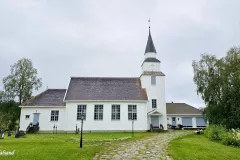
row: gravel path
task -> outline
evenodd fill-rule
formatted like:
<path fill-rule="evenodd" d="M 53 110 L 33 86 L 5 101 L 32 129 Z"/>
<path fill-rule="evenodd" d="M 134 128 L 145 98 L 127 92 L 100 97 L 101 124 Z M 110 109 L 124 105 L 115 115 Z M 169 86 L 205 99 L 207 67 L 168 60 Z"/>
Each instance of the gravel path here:
<path fill-rule="evenodd" d="M 167 151 L 168 143 L 173 139 L 177 137 L 189 134 L 192 132 L 184 131 L 186 132 L 172 131 L 168 131 L 170 132 L 162 133 L 156 133 L 156 135 L 147 137 L 133 142 L 127 142 L 120 144 L 118 148 L 111 150 L 105 151 L 103 155 L 99 156 L 99 155 L 94 156 L 94 160 L 100 159 L 101 160 L 111 160 L 109 159 L 116 160 L 150 160 L 148 159 L 156 160 L 160 160 L 158 159 L 165 160 L 171 160 L 171 158 L 167 157 Z"/>

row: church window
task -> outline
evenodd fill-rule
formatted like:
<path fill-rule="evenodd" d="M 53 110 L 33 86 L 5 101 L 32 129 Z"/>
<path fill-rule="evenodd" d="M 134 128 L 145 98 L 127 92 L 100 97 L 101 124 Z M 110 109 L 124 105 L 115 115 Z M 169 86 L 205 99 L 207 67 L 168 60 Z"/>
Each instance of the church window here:
<path fill-rule="evenodd" d="M 103 120 L 103 105 L 95 105 L 94 112 L 94 120 Z"/>
<path fill-rule="evenodd" d="M 25 118 L 28 119 L 30 118 L 30 115 L 25 115 Z"/>
<path fill-rule="evenodd" d="M 157 100 L 156 99 L 152 99 L 152 108 L 157 108 Z"/>
<path fill-rule="evenodd" d="M 59 111 L 57 110 L 52 110 L 51 113 L 51 121 L 58 121 L 59 115 Z"/>
<path fill-rule="evenodd" d="M 86 120 L 86 105 L 78 105 L 77 110 L 77 120 L 81 120 L 82 115 L 83 117 L 83 119 Z"/>
<path fill-rule="evenodd" d="M 151 76 L 151 83 L 152 85 L 156 85 L 156 76 Z"/>
<path fill-rule="evenodd" d="M 137 105 L 128 105 L 128 120 L 137 120 Z"/>
<path fill-rule="evenodd" d="M 120 120 L 120 105 L 112 105 L 112 120 Z"/>

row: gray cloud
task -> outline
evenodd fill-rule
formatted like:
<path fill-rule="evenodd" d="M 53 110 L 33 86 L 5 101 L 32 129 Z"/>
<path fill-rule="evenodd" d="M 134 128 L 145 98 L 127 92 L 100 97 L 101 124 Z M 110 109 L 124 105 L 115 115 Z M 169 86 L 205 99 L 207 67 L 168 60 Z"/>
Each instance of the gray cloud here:
<path fill-rule="evenodd" d="M 23 57 L 30 58 L 33 62 L 43 80 L 44 85 L 41 90 L 35 93 L 45 90 L 47 85 L 50 88 L 66 88 L 69 82 L 70 76 L 102 76 L 135 77 L 141 74 L 141 64 L 144 58 L 144 52 L 148 34 L 148 25 L 147 20 L 151 16 L 151 30 L 154 42 L 158 53 L 158 58 L 162 61 L 161 68 L 166 75 L 166 97 L 167 101 L 184 102 L 197 106 L 195 107 L 203 106 L 201 99 L 197 96 L 195 91 L 196 87 L 193 82 L 193 74 L 191 65 L 192 61 L 200 58 L 200 54 L 207 52 L 219 56 L 223 56 L 229 48 L 235 45 L 239 45 L 240 35 L 240 10 L 239 12 L 240 1 L 236 0 L 216 0 L 210 1 L 206 0 L 162 1 L 103 1 L 99 2 L 93 1 L 46 1 L 24 0 L 20 1 L 16 0 L 5 0 L 0 2 L 0 79 L 8 75 L 10 71 L 10 66 L 19 59 Z M 2 85 L 0 82 L 0 89 Z"/>

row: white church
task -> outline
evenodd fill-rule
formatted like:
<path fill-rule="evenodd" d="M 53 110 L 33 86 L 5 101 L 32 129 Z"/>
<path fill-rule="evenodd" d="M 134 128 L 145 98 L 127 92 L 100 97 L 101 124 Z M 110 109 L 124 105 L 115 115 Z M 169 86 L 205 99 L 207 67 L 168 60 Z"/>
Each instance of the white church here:
<path fill-rule="evenodd" d="M 76 125 L 79 129 L 83 118 L 83 131 L 132 131 L 132 123 L 135 131 L 145 131 L 150 130 L 153 128 L 162 128 L 166 131 L 171 126 L 177 127 L 179 124 L 186 128 L 206 127 L 201 111 L 185 103 L 165 103 L 165 75 L 162 71 L 160 66 L 161 62 L 156 58 L 157 53 L 153 42 L 149 27 L 149 34 L 145 51 L 143 62 L 141 66 L 142 70 L 142 74 L 138 77 L 133 78 L 119 77 L 71 77 L 68 88 L 66 89 L 48 89 L 35 97 L 27 101 L 21 105 L 20 130 L 26 131 L 27 128 L 31 122 L 33 125 L 38 123 L 40 128 L 39 131 L 44 132 L 49 132 L 53 130 L 53 126 L 57 126 L 58 131 L 67 132 L 74 132 L 76 129 Z"/>

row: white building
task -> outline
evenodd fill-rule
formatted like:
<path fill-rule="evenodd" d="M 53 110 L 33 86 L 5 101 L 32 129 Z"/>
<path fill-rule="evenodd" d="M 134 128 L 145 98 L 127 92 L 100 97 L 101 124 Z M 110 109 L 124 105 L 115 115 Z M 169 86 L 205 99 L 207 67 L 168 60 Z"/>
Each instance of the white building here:
<path fill-rule="evenodd" d="M 79 128 L 81 124 L 81 117 L 84 116 L 84 131 L 128 131 L 132 130 L 132 121 L 134 121 L 134 130 L 143 131 L 149 130 L 151 128 L 156 128 L 163 127 L 164 131 L 168 129 L 168 125 L 175 125 L 182 124 L 188 127 L 197 127 L 200 121 L 202 126 L 203 119 L 201 111 L 186 104 L 176 105 L 176 103 L 169 103 L 166 108 L 165 95 L 165 76 L 160 67 L 160 62 L 156 57 L 156 51 L 149 29 L 149 34 L 146 49 L 144 54 L 145 58 L 142 64 L 142 74 L 138 77 L 121 78 L 101 77 L 71 77 L 71 79 L 67 90 L 63 89 L 49 89 L 29 100 L 21 105 L 20 130 L 25 130 L 31 122 L 34 124 L 39 123 L 40 131 L 52 131 L 54 125 L 58 127 L 58 131 L 62 131 L 71 132 L 75 131 L 77 125 Z"/>

